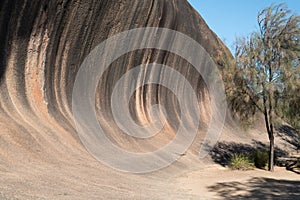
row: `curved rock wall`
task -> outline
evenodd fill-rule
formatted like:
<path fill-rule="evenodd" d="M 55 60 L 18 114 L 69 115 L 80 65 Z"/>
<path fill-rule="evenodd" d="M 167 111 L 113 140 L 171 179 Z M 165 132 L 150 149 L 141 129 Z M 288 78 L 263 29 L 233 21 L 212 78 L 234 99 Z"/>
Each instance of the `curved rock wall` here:
<path fill-rule="evenodd" d="M 99 121 L 105 129 L 110 140 L 126 150 L 142 152 L 152 151 L 168 143 L 174 136 L 181 120 L 179 116 L 180 110 L 176 96 L 167 88 L 154 84 L 146 85 L 137 89 L 130 99 L 129 106 L 132 118 L 137 124 L 144 125 L 152 122 L 150 106 L 158 103 L 163 105 L 168 113 L 166 127 L 153 138 L 142 140 L 124 135 L 112 117 L 110 100 L 113 89 L 120 77 L 133 67 L 141 64 L 156 63 L 167 65 L 184 75 L 196 92 L 201 112 L 201 117 L 199 133 L 187 156 L 182 155 L 182 159 L 167 169 L 168 175 L 160 171 L 154 176 L 130 176 L 110 169 L 96 161 L 85 149 L 80 141 L 75 128 L 72 112 L 72 92 L 75 78 L 81 64 L 85 58 L 99 43 L 120 32 L 141 27 L 163 27 L 184 33 L 201 44 L 219 66 L 220 70 L 225 72 L 225 63 L 233 58 L 227 49 L 196 12 L 185 0 L 17 0 L 1 0 L 0 5 L 0 178 L 0 198 L 49 199 L 60 199 L 65 197 L 70 199 L 129 198 L 158 199 L 189 198 L 170 181 L 164 178 L 189 167 L 199 166 L 197 153 L 203 140 L 203 135 L 211 117 L 210 98 L 205 84 L 199 73 L 184 59 L 172 53 L 155 49 L 143 49 L 127 53 L 115 60 L 101 78 L 97 90 L 95 107 Z M 134 84 L 146 81 L 145 71 L 140 71 L 138 80 Z M 124 87 L 130 86 L 131 82 L 126 82 Z"/>
<path fill-rule="evenodd" d="M 77 71 L 84 59 L 94 47 L 109 37 L 126 30 L 142 27 L 164 27 L 184 33 L 200 43 L 218 64 L 220 69 L 224 69 L 224 60 L 231 60 L 231 55 L 227 49 L 196 12 L 185 0 L 149 0 L 145 1 L 135 0 L 54 0 L 47 1 L 41 0 L 29 1 L 25 0 L 5 0 L 0 2 L 0 79 L 1 83 L 0 88 L 0 157 L 4 166 L 10 163 L 21 162 L 27 163 L 27 159 L 43 160 L 48 162 L 57 160 L 74 155 L 86 155 L 75 129 L 72 114 L 72 90 Z M 172 67 L 184 75 L 198 93 L 198 98 L 201 111 L 201 129 L 205 130 L 210 118 L 209 97 L 206 87 L 201 77 L 187 61 L 171 53 L 152 49 L 144 49 L 129 53 L 117 59 L 104 74 L 99 83 L 96 106 L 98 113 L 99 120 L 110 134 L 110 139 L 123 148 L 135 151 L 151 151 L 164 144 L 174 135 L 177 126 L 180 122 L 178 104 L 175 96 L 166 88 L 156 85 L 150 85 L 139 88 L 134 94 L 129 105 L 133 119 L 138 123 L 145 124 L 151 122 L 149 111 L 150 106 L 154 103 L 159 103 L 164 105 L 169 113 L 168 124 L 164 131 L 167 136 L 159 135 L 157 145 L 153 145 L 153 140 L 138 141 L 121 134 L 112 117 L 110 105 L 110 99 L 113 87 L 119 78 L 134 66 L 149 63 L 161 63 Z M 143 75 L 139 81 L 143 82 Z"/>

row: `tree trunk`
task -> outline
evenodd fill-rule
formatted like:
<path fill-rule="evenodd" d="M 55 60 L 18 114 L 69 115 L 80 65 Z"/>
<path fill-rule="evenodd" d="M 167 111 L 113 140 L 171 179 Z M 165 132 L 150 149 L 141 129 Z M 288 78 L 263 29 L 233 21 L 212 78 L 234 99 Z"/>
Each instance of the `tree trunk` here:
<path fill-rule="evenodd" d="M 268 113 L 267 106 L 267 101 L 265 97 L 263 99 L 264 113 L 265 123 L 267 131 L 269 138 L 270 145 L 269 152 L 269 163 L 268 170 L 273 172 L 274 170 L 274 135 L 272 119 L 272 106 L 269 107 L 269 111 Z"/>
<path fill-rule="evenodd" d="M 272 130 L 269 134 L 270 147 L 269 150 L 269 163 L 268 170 L 272 172 L 274 171 L 274 136 Z"/>
<path fill-rule="evenodd" d="M 273 109 L 272 100 L 274 97 L 274 93 L 273 91 L 269 91 L 269 124 L 270 126 L 269 131 L 270 129 L 269 138 L 270 144 L 269 161 L 269 165 L 268 170 L 272 172 L 274 171 L 274 137 L 273 120 Z M 273 75 L 270 75 L 270 79 L 269 81 L 271 84 L 272 76 Z M 270 67 L 270 74 L 272 74 L 272 71 Z"/>

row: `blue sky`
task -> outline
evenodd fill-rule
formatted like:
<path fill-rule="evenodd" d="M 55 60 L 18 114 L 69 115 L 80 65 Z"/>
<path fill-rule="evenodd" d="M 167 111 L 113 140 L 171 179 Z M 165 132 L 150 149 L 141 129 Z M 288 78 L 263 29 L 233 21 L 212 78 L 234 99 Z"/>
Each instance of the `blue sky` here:
<path fill-rule="evenodd" d="M 258 29 L 256 20 L 258 12 L 264 8 L 267 7 L 273 3 L 277 4 L 280 3 L 286 3 L 291 10 L 299 15 L 300 15 L 300 0 L 259 0 L 188 0 L 193 7 L 197 10 L 204 19 L 209 26 L 225 43 L 232 51 L 233 47 L 233 43 L 236 37 L 247 36 L 252 32 Z"/>

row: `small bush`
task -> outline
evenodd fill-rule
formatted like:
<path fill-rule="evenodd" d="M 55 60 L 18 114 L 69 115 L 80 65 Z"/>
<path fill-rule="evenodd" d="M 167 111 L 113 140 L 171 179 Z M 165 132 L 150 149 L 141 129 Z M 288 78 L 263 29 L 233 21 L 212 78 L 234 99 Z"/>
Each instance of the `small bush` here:
<path fill-rule="evenodd" d="M 249 157 L 243 154 L 234 154 L 232 158 L 229 161 L 229 166 L 231 169 L 238 170 L 248 170 L 253 168 L 253 164 L 250 161 Z"/>
<path fill-rule="evenodd" d="M 264 167 L 266 167 L 268 163 L 269 157 L 268 151 L 262 150 L 257 150 L 256 152 L 255 150 L 254 157 L 254 164 L 257 168 L 264 169 L 266 168 Z"/>
<path fill-rule="evenodd" d="M 296 168 L 300 168 L 300 160 L 298 160 L 296 164 Z"/>

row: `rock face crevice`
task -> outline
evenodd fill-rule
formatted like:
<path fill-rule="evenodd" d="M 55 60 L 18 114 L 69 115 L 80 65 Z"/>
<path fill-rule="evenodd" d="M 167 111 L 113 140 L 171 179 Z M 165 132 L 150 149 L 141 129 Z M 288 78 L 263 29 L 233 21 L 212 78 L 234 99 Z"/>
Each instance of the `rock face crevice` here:
<path fill-rule="evenodd" d="M 27 165 L 28 161 L 57 163 L 63 160 L 80 158 L 85 159 L 89 156 L 83 147 L 78 137 L 74 124 L 72 113 L 72 91 L 76 75 L 81 64 L 87 55 L 100 43 L 115 34 L 135 28 L 148 27 L 162 27 L 178 31 L 187 35 L 200 43 L 211 56 L 217 64 L 222 59 L 231 60 L 231 54 L 219 39 L 209 28 L 199 14 L 184 0 L 57 0 L 1 0 L 0 6 L 0 137 L 0 167 L 8 168 L 17 163 L 22 166 Z M 170 66 L 185 76 L 197 92 L 201 113 L 201 130 L 205 130 L 209 122 L 210 112 L 209 104 L 210 100 L 206 87 L 200 74 L 184 59 L 171 53 L 154 49 L 143 49 L 128 53 L 114 61 L 99 82 L 96 105 L 99 119 L 109 134 L 108 137 L 118 145 L 129 150 L 145 152 L 151 151 L 166 143 L 169 139 L 173 137 L 180 122 L 178 103 L 175 96 L 166 88 L 156 85 L 147 85 L 138 89 L 131 98 L 129 106 L 133 119 L 139 124 L 146 124 L 153 120 L 149 114 L 151 105 L 156 103 L 163 104 L 171 115 L 168 116 L 168 127 L 164 130 L 166 134 L 156 136 L 159 142 L 155 143 L 153 139 L 141 141 L 122 135 L 112 117 L 110 109 L 110 99 L 113 88 L 119 78 L 134 66 L 150 63 L 158 63 Z M 142 71 L 138 81 L 144 82 L 146 76 Z M 219 65 L 220 70 L 224 70 L 224 66 Z M 200 139 L 195 146 L 199 147 Z"/>

